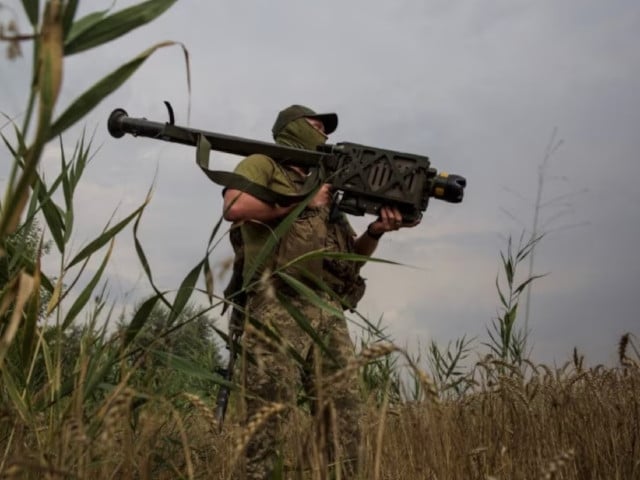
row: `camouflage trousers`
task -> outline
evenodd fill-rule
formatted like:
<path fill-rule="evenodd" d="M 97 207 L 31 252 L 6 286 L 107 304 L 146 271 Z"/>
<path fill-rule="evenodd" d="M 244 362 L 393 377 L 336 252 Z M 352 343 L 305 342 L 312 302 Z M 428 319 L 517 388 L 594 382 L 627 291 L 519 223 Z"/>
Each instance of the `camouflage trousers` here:
<path fill-rule="evenodd" d="M 287 297 L 287 305 L 259 294 L 251 294 L 246 305 L 249 313 L 257 322 L 246 322 L 243 337 L 244 354 L 241 368 L 245 419 L 244 427 L 250 437 L 246 446 L 243 464 L 237 466 L 236 478 L 249 480 L 270 478 L 277 459 L 293 465 L 292 472 L 277 478 L 324 478 L 325 473 L 332 468 L 342 468 L 342 478 L 349 479 L 356 471 L 359 443 L 359 420 L 361 404 L 356 370 L 349 371 L 343 368 L 355 357 L 354 347 L 349 335 L 345 318 L 297 297 Z M 295 315 L 306 320 L 318 335 L 314 341 L 292 315 L 291 310 L 297 311 Z M 341 313 L 342 308 L 327 298 L 322 299 Z M 308 421 L 305 433 L 299 431 L 304 422 Z M 288 450 L 288 458 L 284 458 L 283 450 Z M 317 344 L 322 341 L 324 349 Z"/>

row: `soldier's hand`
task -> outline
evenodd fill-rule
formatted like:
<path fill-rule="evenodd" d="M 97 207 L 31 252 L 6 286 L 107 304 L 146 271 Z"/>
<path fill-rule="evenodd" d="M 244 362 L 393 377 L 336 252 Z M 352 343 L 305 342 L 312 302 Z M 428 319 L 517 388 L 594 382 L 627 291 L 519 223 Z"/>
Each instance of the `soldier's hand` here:
<path fill-rule="evenodd" d="M 370 225 L 370 229 L 372 232 L 377 234 L 391 231 L 406 227 L 412 227 L 420 223 L 420 219 L 417 220 L 411 223 L 403 223 L 402 215 L 396 207 L 382 207 L 378 219 Z"/>
<path fill-rule="evenodd" d="M 318 191 L 314 197 L 310 202 L 308 206 L 311 208 L 319 208 L 331 205 L 332 199 L 331 184 L 323 184 Z"/>

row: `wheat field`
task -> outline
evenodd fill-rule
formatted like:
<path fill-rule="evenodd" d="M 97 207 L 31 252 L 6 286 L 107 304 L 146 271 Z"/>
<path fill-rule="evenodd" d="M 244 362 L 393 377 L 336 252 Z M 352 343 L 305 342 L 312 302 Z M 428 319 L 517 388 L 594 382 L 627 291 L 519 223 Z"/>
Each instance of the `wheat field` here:
<path fill-rule="evenodd" d="M 475 365 L 477 384 L 472 391 L 455 399 L 440 400 L 429 395 L 423 401 L 369 402 L 361 420 L 363 433 L 359 477 L 365 479 L 629 479 L 640 478 L 640 369 L 636 360 L 625 356 L 623 365 L 612 369 L 601 366 L 585 369 L 574 361 L 555 371 L 543 365 L 533 366 L 527 377 L 497 361 L 486 360 Z M 76 395 L 67 401 L 63 416 L 52 411 L 25 419 L 10 403 L 3 404 L 0 425 L 2 457 L 1 478 L 83 478 L 102 479 L 227 478 L 246 441 L 261 425 L 261 417 L 240 428 L 232 408 L 222 431 L 218 430 L 213 411 L 213 399 L 186 393 L 172 399 L 148 396 L 122 383 L 90 411 Z M 294 468 L 299 444 L 316 441 L 309 435 L 314 419 L 299 408 L 294 414 L 282 455 L 282 467 L 273 478 L 327 479 L 332 467 L 322 470 L 312 458 L 305 468 Z M 275 405 L 260 413 L 264 418 L 287 406 Z"/>

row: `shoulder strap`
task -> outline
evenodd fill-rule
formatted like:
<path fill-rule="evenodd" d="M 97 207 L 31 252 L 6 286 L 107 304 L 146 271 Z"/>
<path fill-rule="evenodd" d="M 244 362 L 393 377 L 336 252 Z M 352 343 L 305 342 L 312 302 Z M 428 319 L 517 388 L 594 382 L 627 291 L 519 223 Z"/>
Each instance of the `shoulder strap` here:
<path fill-rule="evenodd" d="M 209 170 L 209 153 L 211 149 L 211 145 L 204 135 L 199 134 L 196 148 L 196 162 L 203 172 L 212 181 L 227 188 L 235 189 L 249 194 L 267 203 L 287 206 L 301 201 L 307 197 L 321 182 L 320 168 L 313 168 L 301 191 L 295 195 L 288 195 L 276 192 L 264 186 L 251 181 L 241 175 L 231 172 L 215 170 Z"/>

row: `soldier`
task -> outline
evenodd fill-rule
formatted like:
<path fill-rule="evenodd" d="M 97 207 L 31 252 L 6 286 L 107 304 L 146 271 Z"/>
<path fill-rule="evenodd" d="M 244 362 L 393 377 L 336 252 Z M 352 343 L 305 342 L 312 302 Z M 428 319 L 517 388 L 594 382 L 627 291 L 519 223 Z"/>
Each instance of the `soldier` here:
<path fill-rule="evenodd" d="M 273 237 L 275 228 L 297 205 L 284 206 L 263 201 L 246 191 L 229 188 L 224 191 L 224 218 L 241 231 L 242 276 L 253 275 L 252 280 L 263 279 L 246 292 L 245 312 L 255 320 L 251 325 L 247 324 L 242 339 L 243 350 L 252 356 L 252 361 L 243 361 L 242 378 L 247 422 L 262 408 L 271 403 L 285 405 L 284 410 L 270 416 L 261 429 L 252 436 L 246 448 L 245 479 L 270 479 L 288 408 L 296 405 L 297 392 L 303 389 L 315 402 L 312 410 L 319 419 L 326 444 L 323 454 L 327 461 L 340 460 L 346 479 L 356 471 L 359 435 L 358 422 L 360 401 L 356 371 L 321 392 L 317 391 L 319 377 L 326 377 L 344 367 L 354 356 L 354 347 L 350 338 L 345 317 L 334 313 L 344 308 L 354 308 L 364 293 L 365 283 L 359 273 L 362 263 L 330 257 L 309 259 L 286 268 L 288 274 L 312 287 L 325 304 L 333 308 L 334 312 L 306 300 L 273 272 L 308 252 L 320 250 L 372 255 L 382 234 L 407 226 L 396 208 L 384 207 L 362 235 L 357 237 L 344 215 L 331 213 L 332 195 L 330 184 L 324 184 L 280 239 L 267 260 L 258 269 L 254 268 L 255 261 L 266 242 Z M 314 151 L 337 128 L 338 120 L 336 113 L 318 114 L 305 106 L 293 105 L 279 112 L 272 130 L 275 143 Z M 263 154 L 253 154 L 239 163 L 234 172 L 252 182 L 281 194 L 298 194 L 303 188 L 308 172 L 299 167 L 283 165 Z M 321 350 L 290 313 L 292 307 L 304 316 L 326 345 L 326 351 Z M 325 293 L 310 278 L 317 278 L 330 287 L 334 295 Z M 306 361 L 303 369 L 292 358 L 288 350 L 292 349 Z M 279 343 L 269 339 L 262 327 L 277 334 Z M 333 438 L 341 439 L 336 452 Z M 337 425 L 338 432 L 331 432 L 331 424 Z M 330 421 L 334 413 L 337 421 Z"/>

